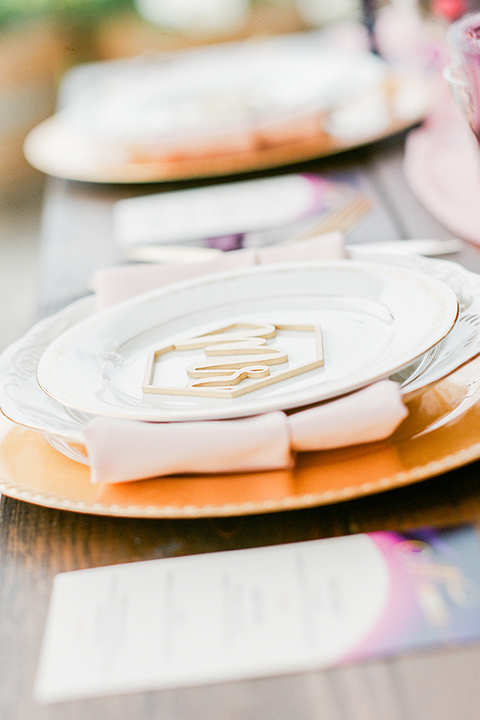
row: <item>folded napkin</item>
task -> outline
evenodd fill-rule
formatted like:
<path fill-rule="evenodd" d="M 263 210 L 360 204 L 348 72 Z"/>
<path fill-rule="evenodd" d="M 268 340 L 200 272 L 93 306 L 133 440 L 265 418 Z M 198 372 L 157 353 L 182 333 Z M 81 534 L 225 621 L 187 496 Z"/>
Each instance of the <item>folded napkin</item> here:
<path fill-rule="evenodd" d="M 91 478 L 93 483 L 116 483 L 174 474 L 242 472 L 292 468 L 296 452 L 329 449 L 381 440 L 391 435 L 408 413 L 402 401 L 400 389 L 396 383 L 385 380 L 344 397 L 288 415 L 279 411 L 242 419 L 175 423 L 156 423 L 101 417 L 96 418 L 85 427 L 85 443 L 91 467 Z M 207 262 L 177 265 L 146 265 L 113 267 L 98 271 L 93 280 L 99 307 L 104 308 L 136 294 L 208 273 L 270 263 L 302 260 L 339 259 L 345 257 L 343 234 L 335 232 L 294 243 L 251 250 L 232 251 Z"/>
<path fill-rule="evenodd" d="M 400 389 L 397 383 L 385 380 L 339 399 L 288 415 L 279 411 L 244 419 L 173 423 L 153 423 L 97 417 L 85 428 L 85 443 L 91 466 L 91 478 L 93 483 L 114 483 L 175 474 L 259 471 L 273 469 L 287 469 L 293 466 L 295 451 L 324 450 L 385 439 L 392 434 L 408 413 L 402 401 Z"/>
<path fill-rule="evenodd" d="M 289 244 L 254 249 L 242 249 L 223 253 L 208 261 L 182 264 L 143 264 L 108 267 L 95 272 L 91 283 L 96 295 L 98 308 L 103 309 L 127 298 L 177 282 L 213 273 L 245 268 L 253 265 L 308 260 L 332 260 L 345 258 L 344 238 L 341 232 L 331 232 L 305 240 Z"/>
<path fill-rule="evenodd" d="M 480 149 L 470 128 L 452 99 L 449 89 L 446 85 L 439 95 L 432 113 L 421 128 L 413 131 L 408 135 L 405 147 L 404 162 L 404 170 L 407 181 L 415 194 L 432 215 L 454 234 L 475 243 L 480 244 Z"/>

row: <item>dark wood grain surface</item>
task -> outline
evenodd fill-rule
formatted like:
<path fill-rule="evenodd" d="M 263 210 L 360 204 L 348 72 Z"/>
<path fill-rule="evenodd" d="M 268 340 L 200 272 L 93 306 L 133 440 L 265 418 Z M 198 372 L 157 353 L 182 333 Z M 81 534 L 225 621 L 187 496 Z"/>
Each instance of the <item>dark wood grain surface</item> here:
<path fill-rule="evenodd" d="M 0 720 L 284 720 L 478 720 L 480 713 L 480 644 L 418 653 L 326 671 L 174 691 L 155 692 L 45 706 L 36 705 L 31 695 L 53 578 L 57 572 L 125 562 L 283 543 L 367 531 L 411 528 L 429 524 L 437 526 L 480 521 L 480 463 L 473 464 L 405 488 L 321 508 L 238 518 L 183 520 L 128 519 L 83 515 L 44 508 L 7 498 L 2 499 L 0 533 Z M 39 316 L 51 313 L 87 292 L 87 280 L 95 268 L 121 261 L 111 237 L 111 204 L 117 199 L 138 194 L 144 188 L 99 186 L 49 179 L 45 199 L 41 256 Z M 375 204 L 372 210 L 349 235 L 349 242 L 416 237 L 452 237 L 419 205 L 404 182 L 401 163 L 404 137 L 400 137 L 335 158 L 306 164 L 300 169 L 321 172 L 336 170 L 351 173 Z M 452 258 L 480 272 L 480 251 L 471 245 Z M 173 186 L 150 186 L 149 191 L 169 190 Z"/>

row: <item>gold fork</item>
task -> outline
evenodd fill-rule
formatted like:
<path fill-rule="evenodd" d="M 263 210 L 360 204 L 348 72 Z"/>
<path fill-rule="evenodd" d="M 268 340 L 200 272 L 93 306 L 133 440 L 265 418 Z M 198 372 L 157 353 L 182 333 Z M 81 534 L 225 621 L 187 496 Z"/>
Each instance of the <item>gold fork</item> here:
<path fill-rule="evenodd" d="M 372 202 L 365 196 L 362 193 L 356 192 L 345 201 L 338 207 L 334 208 L 320 217 L 304 230 L 285 241 L 289 243 L 307 239 L 314 236 L 334 231 L 345 232 L 353 227 L 372 207 Z"/>

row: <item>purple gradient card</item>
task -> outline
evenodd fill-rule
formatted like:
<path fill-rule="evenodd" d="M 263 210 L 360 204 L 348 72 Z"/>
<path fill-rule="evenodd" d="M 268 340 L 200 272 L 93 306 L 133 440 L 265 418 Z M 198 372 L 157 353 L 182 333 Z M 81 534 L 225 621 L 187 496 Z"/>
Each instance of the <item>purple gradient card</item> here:
<path fill-rule="evenodd" d="M 480 549 L 477 534 L 471 526 L 441 530 L 426 529 L 400 534 L 388 532 L 372 533 L 369 537 L 383 557 L 388 569 L 388 596 L 384 607 L 370 632 L 345 657 L 346 661 L 387 654 L 439 644 L 452 643 L 480 637 Z"/>

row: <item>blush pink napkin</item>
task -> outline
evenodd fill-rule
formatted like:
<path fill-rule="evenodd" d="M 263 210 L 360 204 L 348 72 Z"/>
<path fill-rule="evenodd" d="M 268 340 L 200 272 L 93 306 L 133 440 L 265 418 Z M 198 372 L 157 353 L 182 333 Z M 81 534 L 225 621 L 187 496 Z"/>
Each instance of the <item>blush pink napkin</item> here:
<path fill-rule="evenodd" d="M 456 106 L 450 94 L 449 88 L 445 85 L 430 116 L 421 128 L 411 132 L 407 138 L 404 159 L 404 170 L 407 181 L 418 198 L 435 218 L 457 236 L 475 243 L 480 243 L 480 149 L 467 123 Z"/>
<path fill-rule="evenodd" d="M 86 446 L 91 465 L 91 478 L 94 483 L 113 483 L 176 474 L 260 471 L 271 469 L 286 469 L 293 466 L 295 452 L 330 449 L 384 439 L 392 434 L 408 413 L 402 401 L 399 385 L 386 379 L 345 397 L 288 416 L 282 412 L 273 412 L 250 418 L 232 420 L 174 423 L 151 423 L 98 417 L 87 426 L 85 432 Z"/>
<path fill-rule="evenodd" d="M 86 426 L 84 433 L 86 446 L 91 468 L 91 478 L 93 483 L 114 483 L 175 474 L 259 471 L 292 468 L 295 452 L 330 449 L 381 440 L 391 435 L 408 413 L 402 401 L 400 389 L 396 383 L 385 380 L 344 397 L 289 415 L 279 411 L 243 419 L 176 423 L 154 423 L 97 417 Z M 226 253 L 213 261 L 184 265 L 143 265 L 108 268 L 97 273 L 93 282 L 97 295 L 99 307 L 103 308 L 139 293 L 212 272 L 276 262 L 315 259 L 342 259 L 345 255 L 343 237 L 340 233 L 330 233 L 297 243 L 252 250 L 240 250 Z"/>
<path fill-rule="evenodd" d="M 92 285 L 96 295 L 98 309 L 103 309 L 128 298 L 173 283 L 213 273 L 245 268 L 253 265 L 308 260 L 332 260 L 345 258 L 344 237 L 340 232 L 333 232 L 294 243 L 257 249 L 242 249 L 224 253 L 209 261 L 192 263 L 166 265 L 158 264 L 144 264 L 109 267 L 96 272 L 92 280 Z"/>

